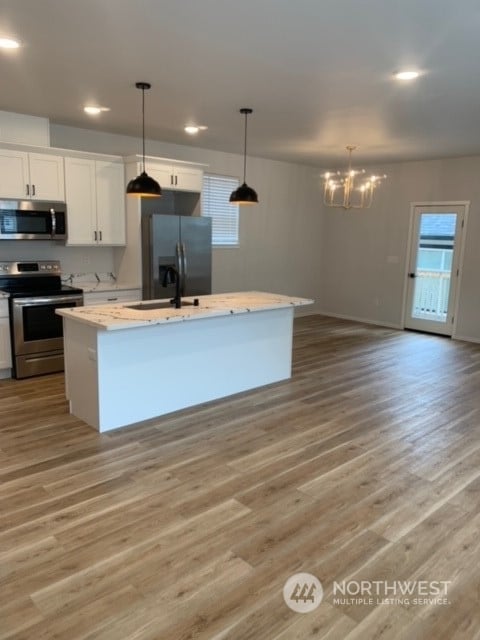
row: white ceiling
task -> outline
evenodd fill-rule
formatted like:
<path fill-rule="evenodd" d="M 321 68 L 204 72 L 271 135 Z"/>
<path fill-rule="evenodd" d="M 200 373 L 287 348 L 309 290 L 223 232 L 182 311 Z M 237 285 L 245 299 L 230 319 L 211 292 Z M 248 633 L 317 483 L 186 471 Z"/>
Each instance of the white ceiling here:
<path fill-rule="evenodd" d="M 0 0 L 0 35 L 16 35 L 25 45 L 18 51 L 0 51 L 0 109 L 49 117 L 51 122 L 134 135 L 139 135 L 141 93 L 133 87 L 136 81 L 152 82 L 152 90 L 146 94 L 147 138 L 241 153 L 243 146 L 243 118 L 237 111 L 243 105 L 255 109 L 249 120 L 249 155 L 327 166 L 346 158 L 345 145 L 357 144 L 356 161 L 389 161 L 480 154 L 480 4 L 479 0 L 196 0 Z M 391 77 L 395 70 L 414 66 L 424 74 L 411 84 L 400 84 Z M 94 120 L 81 109 L 87 101 L 111 107 L 111 111 Z M 195 139 L 185 134 L 182 127 L 191 120 L 210 127 Z"/>

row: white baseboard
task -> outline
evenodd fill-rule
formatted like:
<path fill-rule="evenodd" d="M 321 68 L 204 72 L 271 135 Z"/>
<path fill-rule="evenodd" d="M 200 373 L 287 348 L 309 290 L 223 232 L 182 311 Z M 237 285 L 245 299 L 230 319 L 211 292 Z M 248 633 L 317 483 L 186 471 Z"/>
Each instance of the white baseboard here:
<path fill-rule="evenodd" d="M 389 328 L 403 330 L 403 325 L 395 323 L 390 323 L 372 319 L 346 315 L 344 314 L 339 314 L 328 311 L 317 311 L 316 313 L 320 315 L 341 319 L 348 320 L 356 322 Z"/>
<path fill-rule="evenodd" d="M 460 341 L 464 341 L 474 343 L 480 343 L 480 338 L 469 337 L 463 336 L 456 335 L 452 336 L 452 339 Z"/>
<path fill-rule="evenodd" d="M 320 310 L 316 309 L 312 309 L 305 307 L 296 307 L 294 316 L 295 318 L 302 317 L 317 315 L 324 315 Z"/>
<path fill-rule="evenodd" d="M 338 314 L 327 311 L 314 311 L 307 315 L 310 315 L 313 313 L 329 317 L 342 319 L 379 326 L 400 330 L 404 330 L 404 326 L 400 324 L 392 323 L 380 322 L 376 320 L 369 319 L 346 315 L 344 314 Z M 480 338 L 470 337 L 466 336 L 452 335 L 451 338 L 455 340 L 468 342 L 480 344 Z"/>

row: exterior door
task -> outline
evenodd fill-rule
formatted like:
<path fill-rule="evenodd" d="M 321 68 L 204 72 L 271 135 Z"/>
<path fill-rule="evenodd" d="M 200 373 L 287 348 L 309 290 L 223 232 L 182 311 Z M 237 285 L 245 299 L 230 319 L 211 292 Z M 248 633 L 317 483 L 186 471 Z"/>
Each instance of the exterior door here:
<path fill-rule="evenodd" d="M 406 299 L 405 328 L 451 336 L 453 331 L 454 312 L 459 274 L 459 263 L 467 203 L 415 205 L 413 211 Z"/>

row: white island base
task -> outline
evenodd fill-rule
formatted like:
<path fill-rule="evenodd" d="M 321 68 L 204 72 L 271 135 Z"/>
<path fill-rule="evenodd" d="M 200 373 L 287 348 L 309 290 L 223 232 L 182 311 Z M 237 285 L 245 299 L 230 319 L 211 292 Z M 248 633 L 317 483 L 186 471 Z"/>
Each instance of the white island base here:
<path fill-rule="evenodd" d="M 273 294 L 225 294 L 229 296 L 271 296 L 270 304 L 249 304 L 248 308 L 232 304 L 239 301 L 229 297 L 227 308 L 220 308 L 221 295 L 200 297 L 200 308 L 186 307 L 180 310 L 134 311 L 123 305 L 69 309 L 58 311 L 64 317 L 65 370 L 67 395 L 72 413 L 101 432 L 111 430 L 212 400 L 289 378 L 291 374 L 292 339 L 294 306 L 312 303 L 308 300 L 276 295 L 277 304 L 273 302 Z M 131 318 L 136 314 L 143 314 L 142 318 Z"/>

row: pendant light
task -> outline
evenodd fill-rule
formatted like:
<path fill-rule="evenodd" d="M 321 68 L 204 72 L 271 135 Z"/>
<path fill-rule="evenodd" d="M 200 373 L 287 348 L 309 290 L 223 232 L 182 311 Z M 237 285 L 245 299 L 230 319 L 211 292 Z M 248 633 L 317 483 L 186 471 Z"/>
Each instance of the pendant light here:
<path fill-rule="evenodd" d="M 233 191 L 230 197 L 230 203 L 243 205 L 244 203 L 249 205 L 258 203 L 258 196 L 254 189 L 253 189 L 246 184 L 246 168 L 247 146 L 247 116 L 254 111 L 250 108 L 241 108 L 239 113 L 244 114 L 245 118 L 244 148 L 244 171 L 243 184 Z"/>
<path fill-rule="evenodd" d="M 140 175 L 130 181 L 127 186 L 126 192 L 128 196 L 147 197 L 162 197 L 162 191 L 160 185 L 146 173 L 145 168 L 145 90 L 149 90 L 151 88 L 151 84 L 144 82 L 137 82 L 135 85 L 137 89 L 141 89 L 142 93 L 142 132 L 143 154 L 142 171 Z"/>

